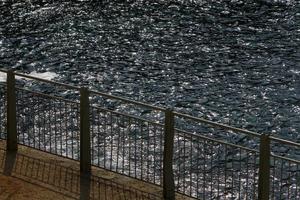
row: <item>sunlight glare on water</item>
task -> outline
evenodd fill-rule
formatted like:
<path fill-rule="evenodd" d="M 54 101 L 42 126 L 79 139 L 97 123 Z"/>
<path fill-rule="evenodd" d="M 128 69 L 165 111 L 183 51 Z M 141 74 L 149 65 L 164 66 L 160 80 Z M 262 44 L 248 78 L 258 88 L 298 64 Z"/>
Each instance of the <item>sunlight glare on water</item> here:
<path fill-rule="evenodd" d="M 296 107 L 300 100 L 300 55 L 299 51 L 300 41 L 300 8 L 299 1 L 289 0 L 247 0 L 155 1 L 140 0 L 136 1 L 63 1 L 4 1 L 0 1 L 0 66 L 7 68 L 13 68 L 26 73 L 55 73 L 54 79 L 76 85 L 88 84 L 94 89 L 162 106 L 173 107 L 178 111 L 220 122 L 225 122 L 235 126 L 261 132 L 274 132 L 282 136 L 291 135 L 298 141 L 300 126 L 299 111 Z"/>

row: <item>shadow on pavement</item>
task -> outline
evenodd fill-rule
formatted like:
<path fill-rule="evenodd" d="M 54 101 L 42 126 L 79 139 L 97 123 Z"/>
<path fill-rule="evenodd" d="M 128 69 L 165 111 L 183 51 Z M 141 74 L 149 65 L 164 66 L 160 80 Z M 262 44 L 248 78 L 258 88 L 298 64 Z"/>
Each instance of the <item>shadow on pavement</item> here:
<path fill-rule="evenodd" d="M 140 199 L 162 199 L 152 194 L 137 189 L 129 187 L 128 185 L 117 183 L 114 181 L 93 175 L 89 176 L 82 174 L 72 166 L 66 166 L 60 165 L 60 162 L 56 160 L 49 160 L 42 159 L 16 152 L 8 153 L 5 149 L 0 149 L 0 174 L 11 177 L 16 178 L 37 186 L 42 187 L 60 194 L 72 199 L 86 200 L 91 199 L 100 199 L 111 200 L 116 199 L 120 200 L 125 199 L 131 200 Z"/>

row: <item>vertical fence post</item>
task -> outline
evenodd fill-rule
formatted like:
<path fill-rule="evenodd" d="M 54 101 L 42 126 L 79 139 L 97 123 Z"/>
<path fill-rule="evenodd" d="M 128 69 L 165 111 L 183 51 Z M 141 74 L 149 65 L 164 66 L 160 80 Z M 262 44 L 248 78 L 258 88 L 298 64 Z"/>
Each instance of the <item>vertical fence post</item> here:
<path fill-rule="evenodd" d="M 90 174 L 91 170 L 91 153 L 90 132 L 90 128 L 89 107 L 89 92 L 87 88 L 81 88 L 80 91 L 80 170 L 81 172 L 86 174 Z"/>
<path fill-rule="evenodd" d="M 174 182 L 173 165 L 173 155 L 174 135 L 174 114 L 172 110 L 168 108 L 165 112 L 165 125 L 164 130 L 165 128 L 164 137 L 164 147 L 163 168 L 163 195 L 165 200 L 175 200 L 175 186 Z"/>
<path fill-rule="evenodd" d="M 258 199 L 261 200 L 269 200 L 270 177 L 270 140 L 269 135 L 265 134 L 262 134 L 260 138 L 260 147 L 259 166 L 259 173 L 258 192 Z"/>
<path fill-rule="evenodd" d="M 16 112 L 16 102 L 15 83 L 15 75 L 12 69 L 7 72 L 7 150 L 10 151 L 17 151 L 17 131 Z"/>

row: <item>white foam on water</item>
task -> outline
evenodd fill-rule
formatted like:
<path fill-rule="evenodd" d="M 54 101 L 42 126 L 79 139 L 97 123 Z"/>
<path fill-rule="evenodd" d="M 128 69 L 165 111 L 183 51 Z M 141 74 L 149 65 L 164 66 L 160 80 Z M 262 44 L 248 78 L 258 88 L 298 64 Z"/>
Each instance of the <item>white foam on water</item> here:
<path fill-rule="evenodd" d="M 6 82 L 6 73 L 0 72 L 0 82 Z"/>
<path fill-rule="evenodd" d="M 41 73 L 34 71 L 33 71 L 28 75 L 35 77 L 44 79 L 49 80 L 51 80 L 57 77 L 59 75 L 53 72 L 45 72 Z"/>
<path fill-rule="evenodd" d="M 29 75 L 35 77 L 45 79 L 47 80 L 51 80 L 59 76 L 57 75 L 59 74 L 57 74 L 53 72 L 45 72 L 41 73 L 34 71 L 32 71 Z M 6 82 L 6 75 L 7 77 L 6 73 L 0 72 L 0 82 Z M 29 80 L 31 79 L 16 76 L 16 79 L 24 79 Z"/>

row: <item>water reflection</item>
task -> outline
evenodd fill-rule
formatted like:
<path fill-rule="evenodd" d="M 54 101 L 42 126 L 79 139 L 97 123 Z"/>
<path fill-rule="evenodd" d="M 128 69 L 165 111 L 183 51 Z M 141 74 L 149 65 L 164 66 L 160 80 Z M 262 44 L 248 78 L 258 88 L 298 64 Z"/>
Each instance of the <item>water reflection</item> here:
<path fill-rule="evenodd" d="M 90 1 L 64 2 L 16 1 L 0 1 L 0 65 L 14 68 L 26 72 L 54 72 L 60 75 L 57 80 L 78 84 L 90 84 L 96 89 L 159 105 L 175 106 L 176 110 L 260 132 L 271 132 L 292 137 L 298 141 L 300 92 L 299 83 L 300 9 L 299 2 L 291 0 L 256 0 L 244 1 L 240 0 L 166 1 L 150 1 L 144 0 L 127 2 L 121 1 Z"/>

